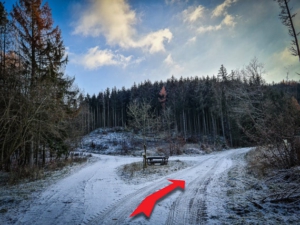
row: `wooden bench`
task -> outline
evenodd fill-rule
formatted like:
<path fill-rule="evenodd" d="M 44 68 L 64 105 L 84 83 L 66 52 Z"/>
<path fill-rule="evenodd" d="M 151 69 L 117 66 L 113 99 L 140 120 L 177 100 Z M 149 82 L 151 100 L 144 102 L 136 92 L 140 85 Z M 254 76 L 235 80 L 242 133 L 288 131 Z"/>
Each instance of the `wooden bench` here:
<path fill-rule="evenodd" d="M 166 156 L 151 156 L 146 158 L 148 166 L 149 165 L 154 165 L 156 163 L 160 163 L 160 165 L 167 165 L 168 163 L 168 158 L 170 157 Z"/>

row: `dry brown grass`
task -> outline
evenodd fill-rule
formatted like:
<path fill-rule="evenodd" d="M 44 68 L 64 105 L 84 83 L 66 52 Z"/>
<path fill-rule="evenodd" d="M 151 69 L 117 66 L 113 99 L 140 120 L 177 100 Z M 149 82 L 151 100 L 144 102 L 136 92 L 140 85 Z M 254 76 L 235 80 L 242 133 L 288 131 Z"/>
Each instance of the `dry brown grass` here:
<path fill-rule="evenodd" d="M 261 205 L 265 207 L 264 203 L 265 204 L 272 204 L 272 207 L 279 207 L 278 203 L 279 204 L 287 204 L 285 205 L 292 208 L 296 206 L 299 210 L 300 195 L 300 167 L 298 166 L 290 168 L 281 168 L 277 166 L 272 163 L 272 154 L 268 151 L 270 147 L 258 147 L 252 151 L 249 152 L 246 156 L 248 163 L 248 173 L 252 175 L 254 179 L 261 179 L 255 183 L 261 183 L 261 186 L 265 186 L 264 190 L 260 190 L 259 196 L 262 196 L 257 199 Z"/>
<path fill-rule="evenodd" d="M 213 152 L 213 150 L 211 146 L 207 144 L 203 143 L 202 143 L 200 147 L 201 147 L 201 149 L 207 153 L 209 153 Z"/>
<path fill-rule="evenodd" d="M 256 175 L 261 178 L 267 175 L 270 169 L 272 169 L 272 167 L 269 163 L 269 161 L 266 157 L 266 152 L 264 148 L 262 147 L 256 147 L 255 149 L 251 151 L 246 154 L 246 159 L 248 163 L 248 170 Z"/>
<path fill-rule="evenodd" d="M 73 164 L 74 163 L 82 163 L 87 161 L 87 157 L 73 157 L 66 160 L 54 160 L 49 162 L 43 167 L 34 165 L 32 166 L 27 165 L 25 166 L 19 166 L 11 169 L 9 173 L 8 184 L 13 185 L 25 180 L 33 181 L 45 178 L 45 173 L 60 170 L 65 167 Z"/>
<path fill-rule="evenodd" d="M 44 169 L 34 165 L 35 166 L 29 167 L 31 166 L 25 166 L 14 168 L 10 171 L 9 176 L 8 182 L 11 186 L 12 185 L 16 184 L 22 180 L 27 179 L 31 181 L 32 181 L 44 178 L 45 172 L 44 174 Z"/>
<path fill-rule="evenodd" d="M 117 173 L 120 177 L 123 180 L 127 183 L 138 184 L 154 180 L 172 173 L 194 165 L 195 165 L 195 161 L 190 162 L 186 162 L 178 160 L 170 160 L 167 165 L 155 165 L 147 166 L 147 168 L 143 169 L 143 165 L 141 160 L 141 162 L 136 162 L 120 166 L 117 170 Z"/>
<path fill-rule="evenodd" d="M 130 177 L 132 177 L 136 171 L 137 172 L 143 170 L 143 163 L 141 162 L 137 162 L 133 163 L 124 165 L 123 170 L 124 173 L 129 174 Z"/>

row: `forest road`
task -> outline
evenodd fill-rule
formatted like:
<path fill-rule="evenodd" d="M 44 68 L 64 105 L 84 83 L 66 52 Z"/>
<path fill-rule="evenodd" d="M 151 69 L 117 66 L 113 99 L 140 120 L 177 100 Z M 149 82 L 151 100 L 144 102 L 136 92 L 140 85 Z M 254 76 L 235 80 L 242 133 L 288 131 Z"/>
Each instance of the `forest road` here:
<path fill-rule="evenodd" d="M 191 157 L 192 156 L 171 157 L 171 160 L 176 159 L 183 161 L 195 161 L 194 166 L 190 167 L 157 179 L 153 181 L 135 185 L 126 183 L 117 176 L 116 171 L 117 166 L 141 160 L 133 157 L 109 156 L 98 156 L 102 159 L 51 186 L 32 202 L 31 206 L 25 213 L 21 214 L 16 224 L 39 224 L 43 225 L 54 224 L 156 224 L 207 224 L 210 207 L 207 203 L 212 201 L 211 195 L 216 194 L 210 192 L 208 187 L 215 187 L 224 185 L 216 177 L 222 176 L 239 160 L 243 160 L 243 155 L 251 149 L 249 148 L 243 148 L 213 153 L 207 155 Z M 130 215 L 142 201 L 146 197 L 171 183 L 166 179 L 176 179 L 185 181 L 185 190 L 177 189 L 156 203 L 150 218 L 146 218 L 143 214 L 138 215 L 134 217 L 129 217 Z"/>

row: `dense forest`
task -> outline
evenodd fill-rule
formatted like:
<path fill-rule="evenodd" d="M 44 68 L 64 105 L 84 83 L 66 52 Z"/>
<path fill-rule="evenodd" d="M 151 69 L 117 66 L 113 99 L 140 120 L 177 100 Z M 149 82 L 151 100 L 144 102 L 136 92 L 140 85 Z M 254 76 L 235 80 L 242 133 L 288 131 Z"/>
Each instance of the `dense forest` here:
<path fill-rule="evenodd" d="M 262 77 L 262 72 L 263 66 L 253 59 L 247 67 L 241 70 L 232 71 L 228 73 L 222 64 L 219 70 L 217 76 L 183 78 L 177 79 L 174 76 L 165 82 L 162 81 L 153 83 L 148 80 L 138 85 L 134 84 L 130 89 L 122 88 L 120 91 L 115 88 L 109 89 L 94 96 L 87 95 L 85 100 L 89 107 L 90 115 L 85 119 L 86 123 L 86 129 L 92 130 L 99 127 L 111 127 L 120 126 L 122 127 L 130 125 L 130 116 L 128 116 L 128 107 L 133 102 L 148 102 L 151 106 L 151 111 L 158 117 L 163 117 L 166 112 L 170 115 L 172 132 L 181 135 L 186 139 L 195 139 L 202 142 L 204 137 L 212 142 L 221 141 L 225 142 L 226 146 L 236 147 L 257 143 L 247 136 L 243 130 L 243 127 L 250 127 L 254 125 L 255 121 L 247 121 L 245 114 L 252 114 L 256 108 L 264 107 L 267 101 L 279 102 L 286 98 L 292 98 L 298 101 L 300 100 L 300 87 L 297 81 L 283 81 L 278 84 L 267 84 Z M 242 109 L 240 108 L 247 104 L 253 104 L 252 112 L 246 112 L 246 108 Z M 167 98 L 163 106 L 160 100 L 162 97 Z M 160 94 L 163 89 L 166 96 Z M 279 108 L 280 113 L 285 110 Z"/>
<path fill-rule="evenodd" d="M 229 72 L 222 64 L 215 76 L 180 78 L 172 77 L 166 81 L 154 82 L 147 80 L 128 89 L 107 88 L 105 91 L 93 96 L 81 94 L 74 84 L 74 79 L 65 75 L 64 69 L 68 61 L 59 27 L 54 27 L 49 6 L 40 0 L 21 0 L 14 5 L 9 17 L 2 2 L 0 5 L 0 146 L 0 169 L 10 170 L 11 166 L 36 165 L 44 165 L 47 158 L 68 157 L 69 151 L 76 147 L 76 141 L 86 134 L 97 128 L 116 127 L 132 128 L 136 132 L 147 129 L 146 135 L 158 135 L 164 132 L 166 139 L 181 137 L 184 141 L 203 142 L 222 148 L 254 145 L 260 144 L 270 146 L 280 153 L 273 153 L 283 165 L 294 165 L 300 161 L 299 144 L 294 137 L 299 135 L 300 115 L 300 87 L 298 82 L 285 80 L 279 83 L 267 84 L 263 78 L 263 65 L 254 58 L 245 68 Z M 146 106 L 147 122 L 136 127 L 133 122 L 140 116 L 133 113 L 133 107 L 140 108 Z M 283 140 L 287 140 L 291 147 L 285 146 Z M 292 154 L 281 154 L 281 151 L 288 152 Z"/>

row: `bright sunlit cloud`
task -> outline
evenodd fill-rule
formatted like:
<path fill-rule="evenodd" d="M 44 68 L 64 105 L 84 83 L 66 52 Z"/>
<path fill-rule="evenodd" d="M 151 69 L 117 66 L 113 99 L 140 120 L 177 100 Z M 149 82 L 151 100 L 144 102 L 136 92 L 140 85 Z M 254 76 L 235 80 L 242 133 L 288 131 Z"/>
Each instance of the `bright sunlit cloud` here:
<path fill-rule="evenodd" d="M 282 80 L 286 79 L 287 72 L 289 74 L 290 78 L 298 72 L 299 74 L 299 66 L 297 67 L 299 63 L 299 58 L 292 55 L 288 47 L 287 47 L 282 50 L 274 53 L 271 56 L 268 60 L 268 74 L 273 78 L 271 79 L 278 80 Z"/>
<path fill-rule="evenodd" d="M 97 47 L 91 48 L 89 49 L 87 53 L 80 57 L 78 55 L 77 59 L 77 63 L 81 64 L 82 65 L 87 69 L 93 70 L 98 68 L 104 66 L 118 65 L 124 67 L 131 63 L 133 57 L 129 56 L 125 57 L 124 55 L 118 54 L 115 53 L 108 49 L 102 50 L 99 49 L 99 46 L 95 46 Z"/>
<path fill-rule="evenodd" d="M 170 54 L 165 58 L 164 63 L 168 65 L 173 65 L 174 63 L 173 59 L 172 58 L 171 54 Z"/>
<path fill-rule="evenodd" d="M 234 17 L 228 14 L 224 17 L 224 18 L 221 23 L 217 25 L 201 26 L 198 28 L 198 32 L 200 33 L 204 33 L 212 31 L 217 31 L 227 26 L 228 27 L 234 27 L 236 24 L 235 20 L 234 22 Z"/>
<path fill-rule="evenodd" d="M 227 26 L 231 26 L 231 27 L 235 26 L 236 22 L 234 21 L 234 17 L 231 15 L 227 14 L 223 20 L 222 23 L 223 24 Z"/>
<path fill-rule="evenodd" d="M 222 4 L 218 5 L 213 11 L 212 13 L 212 17 L 218 17 L 222 15 L 226 15 L 227 14 L 227 10 L 226 12 L 227 8 L 228 8 L 234 3 L 238 1 L 239 0 L 225 0 Z"/>
<path fill-rule="evenodd" d="M 204 16 L 204 12 L 205 8 L 202 6 L 200 5 L 196 7 L 190 6 L 192 7 L 189 7 L 182 12 L 183 16 L 183 18 L 184 22 L 188 22 L 191 23 L 195 22 L 198 18 L 200 18 Z"/>
<path fill-rule="evenodd" d="M 139 34 L 135 27 L 137 21 L 137 17 L 135 11 L 131 9 L 129 4 L 124 0 L 104 0 L 98 1 L 94 0 L 91 5 L 87 7 L 81 16 L 74 30 L 74 34 L 80 34 L 86 36 L 98 37 L 102 35 L 106 38 L 106 43 L 112 46 L 117 45 L 124 49 L 131 48 L 141 48 L 151 53 L 157 53 L 155 52 L 165 51 L 165 42 L 170 42 L 173 36 L 171 32 L 168 28 L 162 29 L 145 34 Z"/>
<path fill-rule="evenodd" d="M 196 42 L 197 38 L 198 37 L 194 36 L 193 37 L 188 39 L 187 44 L 191 44 Z"/>
<path fill-rule="evenodd" d="M 171 54 L 167 54 L 169 55 L 163 60 L 165 61 L 163 61 L 165 65 L 169 68 L 169 73 L 172 74 L 176 74 L 181 73 L 184 69 L 185 68 L 174 61 Z"/>

